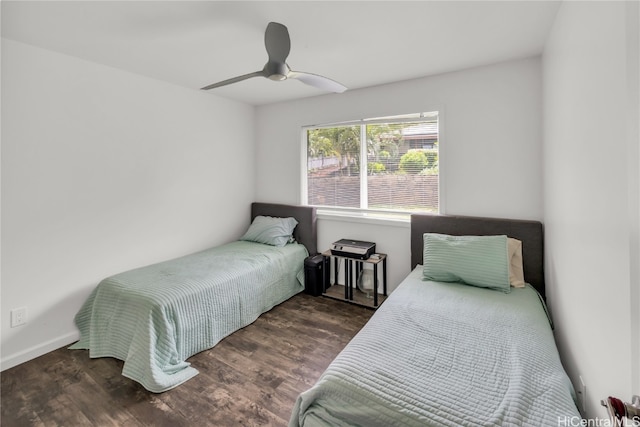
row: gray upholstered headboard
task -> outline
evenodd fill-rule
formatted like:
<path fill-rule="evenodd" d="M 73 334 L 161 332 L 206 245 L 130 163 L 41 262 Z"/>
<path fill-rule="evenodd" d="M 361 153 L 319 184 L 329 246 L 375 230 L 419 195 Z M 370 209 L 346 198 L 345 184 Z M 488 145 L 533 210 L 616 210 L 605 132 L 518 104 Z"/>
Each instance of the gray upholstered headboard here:
<path fill-rule="evenodd" d="M 506 235 L 522 241 L 523 251 L 523 264 L 525 281 L 537 289 L 540 294 L 545 298 L 545 291 L 543 261 L 543 226 L 541 222 L 535 221 L 476 217 L 439 215 L 423 215 L 413 214 L 411 218 L 411 260 L 412 270 L 417 264 L 422 264 L 423 252 L 423 234 L 427 232 L 455 235 Z"/>
<path fill-rule="evenodd" d="M 315 208 L 307 206 L 302 206 L 277 204 L 253 202 L 251 206 L 251 222 L 256 216 L 289 217 L 294 217 L 298 222 L 293 234 L 294 238 L 306 247 L 310 255 L 317 255 L 317 237 L 316 212 Z"/>

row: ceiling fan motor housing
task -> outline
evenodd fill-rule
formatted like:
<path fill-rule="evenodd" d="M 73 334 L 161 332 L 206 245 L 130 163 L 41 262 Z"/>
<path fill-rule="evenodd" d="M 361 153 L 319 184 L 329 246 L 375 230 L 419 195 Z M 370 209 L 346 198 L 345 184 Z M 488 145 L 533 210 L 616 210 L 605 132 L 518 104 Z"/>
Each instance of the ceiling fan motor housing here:
<path fill-rule="evenodd" d="M 286 79 L 290 71 L 290 69 L 286 63 L 282 62 L 269 61 L 265 65 L 263 70 L 268 78 L 275 81 L 281 81 Z"/>

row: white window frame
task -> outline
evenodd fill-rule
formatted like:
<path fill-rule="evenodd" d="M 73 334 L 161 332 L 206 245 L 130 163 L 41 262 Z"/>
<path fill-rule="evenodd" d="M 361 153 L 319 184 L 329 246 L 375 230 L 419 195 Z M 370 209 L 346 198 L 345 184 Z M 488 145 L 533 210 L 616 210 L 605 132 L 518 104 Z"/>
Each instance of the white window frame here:
<path fill-rule="evenodd" d="M 445 208 L 445 180 L 442 171 L 447 169 L 446 162 L 446 148 L 444 127 L 444 109 L 442 106 L 437 108 L 425 109 L 423 113 L 417 113 L 341 122 L 337 122 L 319 125 L 306 125 L 301 128 L 300 138 L 301 142 L 300 161 L 300 205 L 313 206 L 308 204 L 308 186 L 307 155 L 308 151 L 307 131 L 311 129 L 381 123 L 405 122 L 418 117 L 409 117 L 418 114 L 422 115 L 431 112 L 438 112 L 438 160 L 440 173 L 438 175 L 438 212 L 433 214 L 445 214 Z M 411 213 L 404 211 L 367 209 L 366 205 L 367 201 L 367 168 L 360 168 L 361 208 L 318 206 L 317 211 L 319 217 L 350 219 L 354 219 L 359 222 L 365 220 L 375 223 L 381 221 L 386 222 L 409 223 Z M 367 158 L 367 149 L 366 144 L 360 144 L 361 158 Z M 361 125 L 361 133 L 363 134 L 367 131 Z M 361 141 L 366 139 L 366 134 L 361 136 Z M 414 212 L 424 214 L 431 214 L 428 212 Z"/>

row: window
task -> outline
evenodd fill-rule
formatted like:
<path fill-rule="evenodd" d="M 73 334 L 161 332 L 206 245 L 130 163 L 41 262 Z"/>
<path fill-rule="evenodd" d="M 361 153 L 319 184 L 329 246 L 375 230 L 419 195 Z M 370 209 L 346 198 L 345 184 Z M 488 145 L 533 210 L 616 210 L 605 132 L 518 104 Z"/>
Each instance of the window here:
<path fill-rule="evenodd" d="M 416 114 L 363 120 L 359 122 L 307 127 L 303 129 L 303 142 L 306 148 L 306 160 L 303 179 L 303 204 L 329 208 L 403 212 L 439 212 L 439 151 L 438 112 Z"/>

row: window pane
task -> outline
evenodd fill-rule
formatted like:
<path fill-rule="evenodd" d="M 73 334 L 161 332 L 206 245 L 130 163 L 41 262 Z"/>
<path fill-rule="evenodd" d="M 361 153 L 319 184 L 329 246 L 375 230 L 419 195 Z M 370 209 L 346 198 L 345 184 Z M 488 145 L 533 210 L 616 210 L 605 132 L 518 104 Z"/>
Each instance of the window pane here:
<path fill-rule="evenodd" d="M 306 133 L 307 155 L 307 204 L 317 206 L 373 209 L 378 210 L 438 212 L 438 176 L 439 172 L 438 153 L 438 112 L 372 119 L 367 123 L 308 129 Z M 366 182 L 361 184 L 360 179 L 365 177 L 360 171 L 361 166 L 366 164 Z M 367 159 L 361 161 L 365 151 Z M 366 141 L 361 140 L 366 134 Z M 366 192 L 365 200 L 361 199 Z"/>
<path fill-rule="evenodd" d="M 342 126 L 338 127 L 313 129 L 307 131 L 307 181 L 308 205 L 360 208 L 360 183 L 359 176 L 360 154 L 360 126 Z"/>
<path fill-rule="evenodd" d="M 368 162 L 368 209 L 385 209 L 407 211 L 425 211 L 438 212 L 438 127 L 437 116 L 429 121 L 366 125 Z"/>

